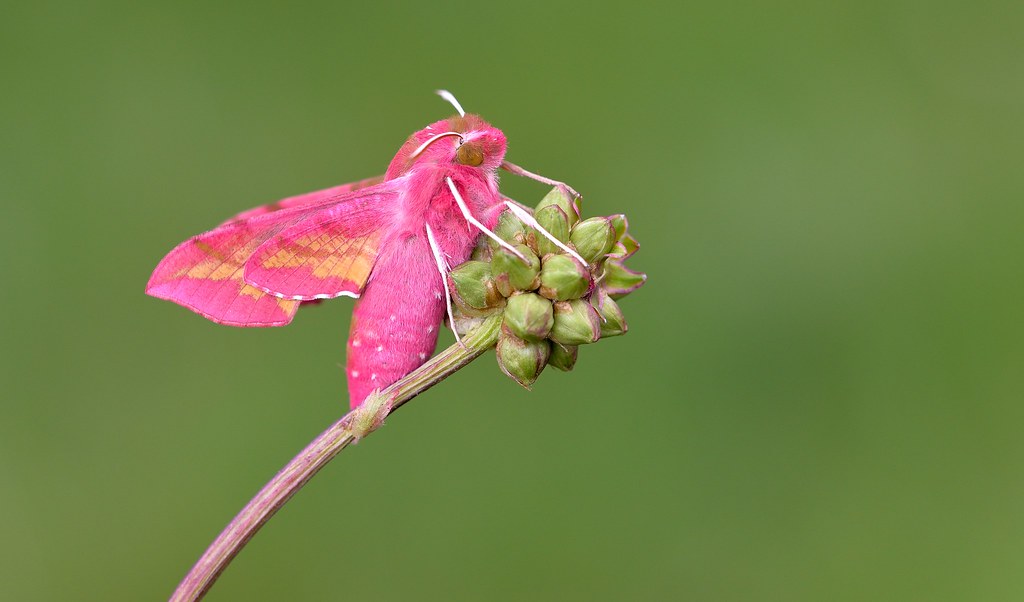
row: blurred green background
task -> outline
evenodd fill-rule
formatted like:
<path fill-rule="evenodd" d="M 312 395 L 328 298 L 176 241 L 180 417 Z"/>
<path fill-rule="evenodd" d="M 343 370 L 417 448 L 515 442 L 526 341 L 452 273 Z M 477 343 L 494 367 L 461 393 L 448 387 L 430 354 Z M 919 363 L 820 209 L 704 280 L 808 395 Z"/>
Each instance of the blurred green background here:
<path fill-rule="evenodd" d="M 584 350 L 574 373 L 545 372 L 531 393 L 518 388 L 486 356 L 393 416 L 384 429 L 330 465 L 259 534 L 214 587 L 209 600 L 1019 600 L 1024 598 L 1024 335 L 1023 4 L 902 2 L 660 4 L 432 3 L 14 3 L 0 22 L 0 233 L 3 288 L 0 424 L 0 600 L 157 600 L 165 598 L 214 536 L 269 477 L 345 409 L 343 354 L 351 302 L 343 299 L 303 310 L 288 329 L 245 330 L 216 326 L 179 307 L 142 295 L 151 268 L 179 241 L 257 203 L 380 173 L 408 134 L 452 112 L 432 91 L 444 86 L 508 134 L 510 161 L 571 183 L 585 194 L 587 215 L 626 212 L 643 247 L 631 265 L 650 274 L 648 285 L 623 302 L 632 332 Z M 546 188 L 506 175 L 502 186 L 514 197 L 534 203 Z"/>

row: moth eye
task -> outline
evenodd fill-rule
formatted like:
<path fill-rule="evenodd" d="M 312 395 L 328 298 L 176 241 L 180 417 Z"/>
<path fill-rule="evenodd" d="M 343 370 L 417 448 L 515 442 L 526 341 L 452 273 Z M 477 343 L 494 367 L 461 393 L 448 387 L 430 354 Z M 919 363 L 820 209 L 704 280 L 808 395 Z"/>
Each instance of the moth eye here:
<path fill-rule="evenodd" d="M 481 165 L 484 159 L 484 155 L 481 149 L 476 144 L 464 144 L 458 148 L 456 159 L 458 163 L 475 167 Z"/>

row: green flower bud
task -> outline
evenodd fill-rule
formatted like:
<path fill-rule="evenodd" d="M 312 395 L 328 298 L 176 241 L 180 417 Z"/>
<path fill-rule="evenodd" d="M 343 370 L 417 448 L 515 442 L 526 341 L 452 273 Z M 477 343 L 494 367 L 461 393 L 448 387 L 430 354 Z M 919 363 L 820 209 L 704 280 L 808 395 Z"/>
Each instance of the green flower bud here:
<path fill-rule="evenodd" d="M 550 356 L 548 360 L 549 365 L 559 370 L 567 372 L 572 370 L 576 362 L 578 354 L 578 346 L 562 345 L 558 343 L 552 343 Z"/>
<path fill-rule="evenodd" d="M 600 338 L 601 319 L 593 306 L 588 302 L 581 299 L 577 299 L 569 301 L 561 301 L 554 304 L 554 324 L 548 336 L 552 341 L 565 345 L 577 345 L 595 342 Z"/>
<path fill-rule="evenodd" d="M 600 329 L 601 338 L 605 338 L 625 334 L 628 328 L 624 315 L 617 303 L 603 291 L 599 293 L 597 310 L 603 321 L 601 322 Z"/>
<path fill-rule="evenodd" d="M 568 197 L 564 192 L 555 186 L 537 205 L 536 209 L 537 213 L 545 208 L 553 205 L 559 207 L 567 217 L 570 228 L 579 221 L 580 215 L 579 207 L 577 201 Z"/>
<path fill-rule="evenodd" d="M 520 339 L 503 327 L 498 339 L 496 349 L 496 355 L 499 366 L 505 374 L 527 389 L 535 382 L 546 364 L 550 355 L 551 347 L 548 341 L 531 342 Z"/>
<path fill-rule="evenodd" d="M 509 211 L 505 211 L 500 215 L 497 223 L 494 229 L 495 234 L 504 240 L 513 244 L 521 243 L 525 242 L 525 227 L 519 219 Z M 495 241 L 489 239 L 490 246 L 493 249 L 499 246 Z"/>
<path fill-rule="evenodd" d="M 574 227 L 570 236 L 570 240 L 580 255 L 591 264 L 602 258 L 611 250 L 616 240 L 615 230 L 610 219 L 602 217 L 597 217 L 585 220 Z"/>
<path fill-rule="evenodd" d="M 492 276 L 490 264 L 480 261 L 467 261 L 450 272 L 448 278 L 453 301 L 469 315 L 478 315 L 483 310 L 492 309 L 501 305 L 503 300 L 497 289 L 495 281 Z"/>
<path fill-rule="evenodd" d="M 536 211 L 535 218 L 539 224 L 561 242 L 569 242 L 569 220 L 565 212 L 558 205 L 550 205 Z M 544 236 L 536 235 L 536 245 L 538 254 L 542 257 L 548 254 L 561 252 L 558 246 Z"/>
<path fill-rule="evenodd" d="M 530 248 L 522 244 L 514 245 L 514 247 L 527 258 L 529 263 L 524 263 L 521 259 L 505 249 L 500 247 L 494 250 L 491 265 L 491 269 L 497 289 L 503 296 L 510 297 L 515 290 L 535 290 L 539 285 L 539 279 L 540 261 Z"/>
<path fill-rule="evenodd" d="M 524 293 L 514 295 L 508 299 L 504 315 L 504 325 L 519 338 L 530 341 L 540 341 L 546 338 L 553 325 L 553 309 L 550 301 L 534 293 Z"/>
<path fill-rule="evenodd" d="M 628 294 L 643 285 L 647 278 L 645 274 L 628 269 L 622 264 L 622 260 L 609 260 L 605 262 L 603 275 L 600 279 L 600 287 L 614 299 L 618 299 Z"/>
<path fill-rule="evenodd" d="M 592 278 L 590 272 L 568 255 L 549 255 L 545 257 L 540 275 L 540 294 L 549 299 L 560 301 L 578 298 L 587 293 L 591 286 Z"/>
<path fill-rule="evenodd" d="M 621 214 L 618 214 L 608 217 L 615 231 L 615 239 L 618 241 L 624 236 L 628 229 L 628 221 L 625 215 Z"/>

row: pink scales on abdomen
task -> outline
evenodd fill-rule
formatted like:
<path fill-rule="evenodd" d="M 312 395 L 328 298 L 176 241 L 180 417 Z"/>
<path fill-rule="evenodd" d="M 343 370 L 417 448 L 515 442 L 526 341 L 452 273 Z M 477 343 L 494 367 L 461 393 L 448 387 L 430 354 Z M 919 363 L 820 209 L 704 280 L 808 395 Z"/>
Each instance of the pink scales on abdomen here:
<path fill-rule="evenodd" d="M 432 355 L 436 345 L 439 327 L 445 314 L 444 288 L 425 236 L 420 234 L 389 245 L 387 254 L 382 253 L 373 269 L 373 275 L 355 305 L 348 342 L 346 368 L 351 407 L 356 408 L 375 389 L 383 389 L 421 365 Z"/>

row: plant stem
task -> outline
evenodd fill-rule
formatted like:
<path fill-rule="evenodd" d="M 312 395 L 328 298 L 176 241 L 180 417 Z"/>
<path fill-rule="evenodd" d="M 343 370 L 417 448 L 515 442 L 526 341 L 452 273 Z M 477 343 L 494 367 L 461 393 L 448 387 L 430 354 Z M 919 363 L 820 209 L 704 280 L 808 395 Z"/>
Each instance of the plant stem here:
<path fill-rule="evenodd" d="M 488 318 L 462 339 L 462 345 L 456 343 L 443 351 L 419 368 L 375 395 L 371 395 L 361 406 L 351 411 L 319 435 L 264 486 L 215 539 L 181 582 L 170 599 L 174 602 L 191 602 L 201 600 L 231 561 L 267 521 L 324 466 L 346 447 L 379 427 L 384 417 L 414 397 L 452 374 L 494 346 L 500 330 L 501 314 Z"/>

